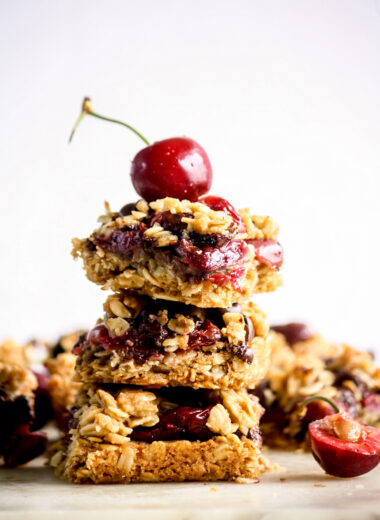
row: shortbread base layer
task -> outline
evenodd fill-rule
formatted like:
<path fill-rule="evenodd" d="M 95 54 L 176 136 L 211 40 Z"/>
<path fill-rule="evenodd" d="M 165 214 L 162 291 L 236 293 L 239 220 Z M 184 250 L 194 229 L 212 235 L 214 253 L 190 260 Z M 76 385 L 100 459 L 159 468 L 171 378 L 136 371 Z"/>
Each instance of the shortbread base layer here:
<path fill-rule="evenodd" d="M 66 450 L 62 440 L 53 447 L 53 454 L 50 459 L 50 465 L 54 467 L 56 475 L 71 482 L 80 484 L 91 483 L 168 482 L 196 481 L 239 480 L 256 479 L 269 468 L 269 463 L 263 456 L 257 443 L 244 437 L 240 438 L 233 434 L 225 436 L 217 436 L 207 441 L 157 441 L 150 444 L 135 442 L 130 442 L 120 445 L 93 443 L 80 438 L 72 442 Z"/>

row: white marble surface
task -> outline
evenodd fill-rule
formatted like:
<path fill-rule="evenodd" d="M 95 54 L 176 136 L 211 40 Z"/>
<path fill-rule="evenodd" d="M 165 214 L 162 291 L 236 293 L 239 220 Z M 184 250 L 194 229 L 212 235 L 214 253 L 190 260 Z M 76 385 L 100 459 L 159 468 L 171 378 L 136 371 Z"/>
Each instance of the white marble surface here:
<path fill-rule="evenodd" d="M 239 485 L 232 483 L 189 483 L 86 486 L 72 485 L 55 479 L 51 471 L 43 466 L 43 460 L 39 459 L 22 468 L 12 470 L 0 469 L 0 519 L 42 520 L 68 518 L 72 520 L 122 519 L 153 520 L 228 520 L 269 519 L 274 520 L 286 518 L 309 520 L 352 519 L 378 519 L 380 506 L 380 467 L 357 479 L 335 479 L 324 474 L 309 454 L 276 452 L 268 452 L 271 459 L 287 468 L 263 476 L 258 484 Z"/>

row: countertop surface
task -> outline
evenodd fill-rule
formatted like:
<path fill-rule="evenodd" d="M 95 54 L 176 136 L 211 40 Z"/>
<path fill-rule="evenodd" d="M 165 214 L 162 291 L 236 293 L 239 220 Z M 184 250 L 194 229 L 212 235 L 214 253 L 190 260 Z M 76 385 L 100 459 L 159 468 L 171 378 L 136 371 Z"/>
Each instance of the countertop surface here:
<path fill-rule="evenodd" d="M 337 479 L 324 474 L 310 454 L 294 453 L 268 450 L 267 454 L 272 462 L 277 462 L 282 469 L 264 474 L 256 484 L 240 484 L 220 482 L 212 483 L 179 483 L 112 485 L 73 485 L 55 478 L 51 470 L 45 467 L 42 457 L 21 468 L 11 469 L 0 468 L 0 519 L 44 520 L 52 518 L 105 520 L 109 518 L 146 520 L 175 520 L 179 519 L 198 520 L 266 519 L 299 518 L 310 520 L 315 519 L 380 519 L 380 466 L 366 475 L 353 479 Z"/>

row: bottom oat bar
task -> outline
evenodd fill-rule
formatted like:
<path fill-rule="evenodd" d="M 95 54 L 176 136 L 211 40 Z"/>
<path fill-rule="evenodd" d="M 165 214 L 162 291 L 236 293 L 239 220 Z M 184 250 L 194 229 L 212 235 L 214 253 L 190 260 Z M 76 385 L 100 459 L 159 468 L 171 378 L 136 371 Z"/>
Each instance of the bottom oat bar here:
<path fill-rule="evenodd" d="M 271 332 L 269 341 L 272 347 L 271 362 L 267 377 L 255 391 L 266 411 L 262 418 L 261 425 L 264 443 L 270 446 L 294 449 L 300 447 L 307 448 L 307 429 L 310 422 L 335 412 L 330 405 L 322 401 L 315 401 L 311 403 L 300 412 L 298 404 L 308 397 L 319 395 L 333 399 L 339 406 L 364 423 L 380 427 L 380 369 L 375 363 L 370 353 L 354 349 L 344 344 L 331 344 L 318 334 L 312 334 L 304 324 L 293 323 L 287 325 L 276 327 Z"/>
<path fill-rule="evenodd" d="M 49 464 L 54 467 L 57 475 L 75 483 L 142 482 L 200 480 L 221 480 L 254 479 L 269 467 L 261 452 L 261 438 L 258 425 L 263 410 L 255 396 L 249 396 L 246 391 L 221 390 L 195 390 L 188 388 L 142 389 L 113 385 L 83 385 L 72 413 L 69 433 L 53 448 Z"/>

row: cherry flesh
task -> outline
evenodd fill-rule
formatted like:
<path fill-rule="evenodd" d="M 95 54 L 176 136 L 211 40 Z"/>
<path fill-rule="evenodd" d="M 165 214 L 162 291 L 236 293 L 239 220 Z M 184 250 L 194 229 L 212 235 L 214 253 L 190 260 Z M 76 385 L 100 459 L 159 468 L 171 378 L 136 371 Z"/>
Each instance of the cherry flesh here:
<path fill-rule="evenodd" d="M 380 430 L 374 427 L 363 425 L 352 419 L 349 414 L 343 412 L 337 414 L 331 415 L 319 420 L 310 423 L 308 431 L 313 455 L 316 460 L 327 473 L 334 476 L 346 478 L 358 476 L 366 473 L 370 471 L 380 463 Z M 343 438 L 336 433 L 337 427 L 344 422 L 350 427 L 359 434 L 351 440 L 349 437 Z"/>
<path fill-rule="evenodd" d="M 133 185 L 137 193 L 148 202 L 165 197 L 170 197 L 195 201 L 210 190 L 212 179 L 212 166 L 204 149 L 192 139 L 184 137 L 175 137 L 156 142 L 140 151 L 133 159 L 131 169 L 131 177 Z"/>

